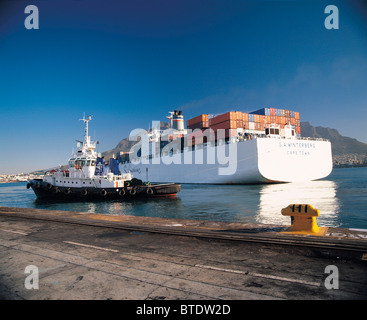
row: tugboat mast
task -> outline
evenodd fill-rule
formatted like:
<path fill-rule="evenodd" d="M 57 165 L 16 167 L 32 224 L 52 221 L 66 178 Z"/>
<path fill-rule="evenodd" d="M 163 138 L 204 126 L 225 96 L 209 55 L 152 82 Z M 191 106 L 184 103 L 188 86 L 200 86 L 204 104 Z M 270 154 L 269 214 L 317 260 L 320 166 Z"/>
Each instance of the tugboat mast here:
<path fill-rule="evenodd" d="M 91 147 L 90 142 L 90 138 L 88 132 L 88 122 L 92 120 L 92 115 L 90 115 L 86 118 L 85 119 L 85 115 L 83 115 L 83 119 L 80 119 L 80 121 L 84 121 L 85 125 L 85 129 L 84 142 L 85 147 L 88 149 Z"/>

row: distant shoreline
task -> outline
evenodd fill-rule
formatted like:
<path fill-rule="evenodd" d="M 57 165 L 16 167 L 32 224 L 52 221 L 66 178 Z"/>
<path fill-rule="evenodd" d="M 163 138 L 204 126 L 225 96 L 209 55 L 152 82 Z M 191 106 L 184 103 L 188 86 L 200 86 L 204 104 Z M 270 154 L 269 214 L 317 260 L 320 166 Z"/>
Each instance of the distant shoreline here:
<path fill-rule="evenodd" d="M 337 165 L 333 166 L 333 169 L 344 168 L 354 168 L 363 167 L 367 167 L 367 164 L 340 164 L 342 165 Z"/>

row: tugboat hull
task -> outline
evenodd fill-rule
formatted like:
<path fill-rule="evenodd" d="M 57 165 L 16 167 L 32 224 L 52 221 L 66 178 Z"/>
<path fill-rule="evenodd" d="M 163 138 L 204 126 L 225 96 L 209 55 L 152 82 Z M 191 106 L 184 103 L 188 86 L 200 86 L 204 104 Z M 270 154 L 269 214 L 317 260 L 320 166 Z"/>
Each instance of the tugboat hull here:
<path fill-rule="evenodd" d="M 173 197 L 176 197 L 178 192 L 181 190 L 181 185 L 172 183 L 164 184 L 140 185 L 116 188 L 90 188 L 86 187 L 84 188 L 60 186 L 54 186 L 40 179 L 33 179 L 27 184 L 27 188 L 32 188 L 38 199 L 42 199 L 70 201 L 92 201 L 109 200 L 139 198 Z"/>

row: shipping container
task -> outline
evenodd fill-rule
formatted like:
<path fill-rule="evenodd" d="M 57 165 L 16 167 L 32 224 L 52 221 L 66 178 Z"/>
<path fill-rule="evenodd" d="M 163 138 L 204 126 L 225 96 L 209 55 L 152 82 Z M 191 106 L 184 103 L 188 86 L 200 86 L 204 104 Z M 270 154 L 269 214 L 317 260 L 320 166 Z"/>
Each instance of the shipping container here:
<path fill-rule="evenodd" d="M 294 118 L 290 118 L 290 123 L 291 125 L 295 125 L 296 123 L 296 119 Z"/>
<path fill-rule="evenodd" d="M 250 122 L 254 122 L 255 121 L 254 114 L 248 114 L 248 121 Z"/>
<path fill-rule="evenodd" d="M 284 125 L 285 123 L 286 125 L 287 120 L 286 122 L 286 117 L 285 116 L 281 116 L 280 119 L 280 124 Z"/>
<path fill-rule="evenodd" d="M 191 119 L 187 120 L 187 126 L 191 126 L 191 125 L 206 121 L 210 120 L 208 119 L 208 115 L 207 114 L 203 114 L 201 115 L 200 115 Z"/>
<path fill-rule="evenodd" d="M 198 129 L 204 129 L 209 128 L 209 121 L 202 121 L 204 122 L 195 123 L 187 126 L 187 129 L 193 129 L 191 130 Z"/>
<path fill-rule="evenodd" d="M 243 120 L 243 113 L 240 111 L 236 111 L 236 120 Z"/>
<path fill-rule="evenodd" d="M 220 123 L 215 124 L 210 126 L 210 128 L 214 130 L 221 129 L 236 129 L 237 127 L 237 120 L 228 120 Z"/>
<path fill-rule="evenodd" d="M 263 124 L 265 123 L 265 117 L 267 116 L 263 115 L 258 116 L 260 117 L 259 122 Z"/>
<path fill-rule="evenodd" d="M 247 113 L 242 113 L 243 117 L 243 121 L 246 122 L 250 121 L 249 120 L 249 114 Z"/>
<path fill-rule="evenodd" d="M 255 130 L 255 122 L 253 122 L 249 121 L 249 128 L 247 129 L 251 130 Z"/>
<path fill-rule="evenodd" d="M 290 111 L 290 116 L 291 118 L 295 118 L 295 112 L 294 111 Z"/>
<path fill-rule="evenodd" d="M 300 117 L 300 113 L 299 112 L 295 112 L 295 119 L 298 119 L 299 121 Z"/>
<path fill-rule="evenodd" d="M 210 126 L 229 120 L 237 120 L 237 117 L 236 112 L 228 112 L 217 116 L 210 119 Z"/>
<path fill-rule="evenodd" d="M 275 116 L 275 108 L 269 108 L 270 112 L 270 116 Z"/>
<path fill-rule="evenodd" d="M 254 114 L 254 122 L 260 122 L 260 115 L 256 114 Z"/>
<path fill-rule="evenodd" d="M 265 115 L 264 118 L 264 122 L 265 124 L 269 124 L 271 121 L 271 116 L 267 115 Z"/>
<path fill-rule="evenodd" d="M 296 127 L 296 133 L 300 134 L 301 132 L 301 128 L 300 127 Z"/>
<path fill-rule="evenodd" d="M 281 117 L 285 117 L 285 112 L 287 111 L 283 109 L 279 110 L 281 111 L 280 114 Z"/>
<path fill-rule="evenodd" d="M 257 122 L 255 122 L 255 129 L 256 131 L 260 131 L 261 129 L 261 123 Z"/>
<path fill-rule="evenodd" d="M 270 116 L 270 109 L 268 108 L 264 108 L 251 112 L 251 114 L 267 115 Z"/>

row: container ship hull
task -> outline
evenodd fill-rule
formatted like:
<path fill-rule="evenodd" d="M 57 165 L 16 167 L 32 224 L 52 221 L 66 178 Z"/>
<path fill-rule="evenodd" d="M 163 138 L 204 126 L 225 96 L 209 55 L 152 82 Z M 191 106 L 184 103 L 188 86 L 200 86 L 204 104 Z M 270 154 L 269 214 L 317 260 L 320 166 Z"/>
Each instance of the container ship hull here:
<path fill-rule="evenodd" d="M 156 183 L 173 182 L 178 183 L 213 184 L 254 184 L 311 181 L 321 179 L 329 175 L 332 170 L 332 161 L 331 142 L 322 140 L 294 139 L 281 139 L 265 137 L 259 137 L 252 140 L 243 141 L 219 146 L 207 146 L 195 151 L 185 151 L 161 157 L 157 159 L 151 159 L 149 163 L 143 163 L 143 161 L 133 161 L 129 163 L 120 163 L 120 172 L 131 172 L 137 179 L 144 179 Z"/>

